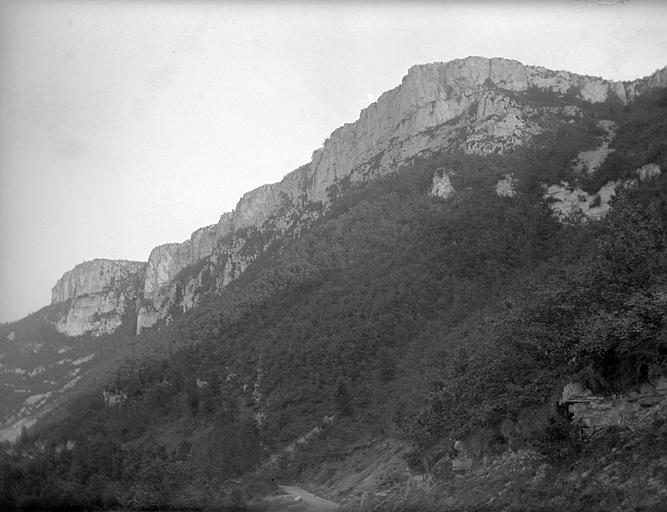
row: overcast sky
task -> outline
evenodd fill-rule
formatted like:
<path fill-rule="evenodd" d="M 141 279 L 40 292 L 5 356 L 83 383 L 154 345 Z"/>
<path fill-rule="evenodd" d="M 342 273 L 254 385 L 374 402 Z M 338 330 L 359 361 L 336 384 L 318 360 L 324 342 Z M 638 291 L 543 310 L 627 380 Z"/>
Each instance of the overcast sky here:
<path fill-rule="evenodd" d="M 335 127 L 357 119 L 360 111 L 384 91 L 397 86 L 411 65 L 475 55 L 512 58 L 528 63 L 620 80 L 642 77 L 667 64 L 667 3 L 630 0 L 609 5 L 613 0 L 523 3 L 493 2 L 470 5 L 448 2 L 292 3 L 46 1 L 0 2 L 0 321 L 14 320 L 49 303 L 51 288 L 61 274 L 82 261 L 98 258 L 146 260 L 152 246 L 186 239 L 196 228 L 216 222 L 222 212 L 232 210 L 242 193 L 279 178 L 306 161 Z"/>

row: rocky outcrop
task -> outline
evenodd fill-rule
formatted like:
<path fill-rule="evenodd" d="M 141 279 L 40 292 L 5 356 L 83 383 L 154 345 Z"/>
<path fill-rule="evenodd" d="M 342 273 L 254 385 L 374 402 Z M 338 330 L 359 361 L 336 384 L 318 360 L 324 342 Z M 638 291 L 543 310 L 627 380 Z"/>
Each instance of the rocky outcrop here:
<path fill-rule="evenodd" d="M 637 390 L 619 395 L 607 396 L 596 395 L 579 383 L 573 383 L 565 385 L 559 405 L 567 407 L 574 423 L 594 434 L 606 428 L 614 426 L 629 428 L 639 428 L 649 424 L 657 418 L 667 418 L 667 377 L 661 377 L 652 382 L 646 382 Z"/>
<path fill-rule="evenodd" d="M 162 319 L 169 321 L 172 314 L 187 312 L 198 305 L 203 293 L 219 293 L 231 282 L 243 273 L 247 267 L 275 238 L 291 231 L 295 234 L 317 216 L 309 217 L 303 212 L 287 209 L 284 216 L 273 216 L 263 232 L 251 227 L 249 233 L 242 229 L 232 234 L 228 233 L 217 241 L 212 253 L 198 260 L 192 260 L 187 257 L 188 242 L 181 244 L 168 244 L 157 248 L 152 251 L 147 272 L 147 278 L 143 296 L 137 312 L 137 335 L 144 329 L 155 326 Z M 262 241 L 249 248 L 248 240 L 255 236 Z M 152 280 L 149 285 L 149 272 Z"/>
<path fill-rule="evenodd" d="M 66 301 L 83 295 L 99 293 L 121 288 L 130 280 L 140 278 L 140 274 L 144 270 L 146 263 L 131 261 L 96 259 L 76 265 L 72 270 L 65 273 L 52 289 L 52 304 Z"/>
<path fill-rule="evenodd" d="M 610 204 L 619 187 L 637 187 L 637 179 L 633 178 L 617 182 L 611 181 L 602 186 L 596 194 L 590 194 L 580 188 L 572 188 L 566 181 L 556 185 L 545 186 L 545 192 L 544 196 L 554 216 L 562 222 L 575 222 L 591 220 L 599 220 L 607 214 L 611 208 Z M 661 168 L 655 164 L 647 164 L 634 171 L 640 182 L 650 179 L 661 174 Z"/>
<path fill-rule="evenodd" d="M 496 183 L 495 190 L 496 195 L 500 197 L 514 197 L 516 194 L 515 186 L 516 188 L 517 181 L 510 173 Z"/>
<path fill-rule="evenodd" d="M 660 87 L 667 87 L 667 66 L 659 70 L 658 70 L 651 75 L 640 79 L 629 82 L 623 82 L 623 91 L 619 91 L 619 96 L 624 93 L 627 101 L 630 101 L 642 94 L 653 88 Z"/>
<path fill-rule="evenodd" d="M 149 255 L 143 287 L 142 300 L 137 312 L 137 334 L 144 328 L 153 326 L 158 320 L 167 316 L 168 312 L 179 292 L 174 285 L 175 280 L 184 269 L 196 263 L 213 255 L 223 239 L 233 231 L 233 215 L 225 212 L 218 223 L 200 229 L 194 232 L 189 239 L 182 243 L 175 243 L 165 244 L 154 248 Z M 190 295 L 189 306 L 193 308 L 196 302 L 191 288 Z M 194 286 L 191 282 L 190 287 Z"/>
<path fill-rule="evenodd" d="M 611 200 L 616 194 L 617 183 L 612 181 L 602 186 L 596 194 L 590 194 L 580 188 L 571 188 L 567 182 L 562 182 L 561 184 L 548 186 L 544 196 L 555 217 L 562 221 L 575 221 L 598 220 L 604 217 L 610 209 L 610 204 Z"/>
<path fill-rule="evenodd" d="M 82 263 L 63 275 L 52 290 L 52 304 L 67 302 L 68 306 L 54 324 L 57 331 L 70 336 L 89 334 L 96 336 L 111 333 L 135 316 L 136 301 L 143 283 L 146 264 L 142 262 L 105 260 L 99 259 Z"/>
<path fill-rule="evenodd" d="M 186 242 L 182 244 L 176 243 L 165 244 L 154 248 L 151 252 L 149 256 L 143 290 L 145 298 L 149 298 L 158 294 L 163 288 L 168 287 L 171 282 L 176 276 L 178 272 L 190 263 L 190 244 Z"/>
<path fill-rule="evenodd" d="M 95 336 L 112 333 L 122 325 L 127 314 L 134 316 L 135 302 L 136 295 L 130 296 L 112 291 L 78 296 L 73 299 L 66 313 L 55 323 L 55 327 L 58 332 L 71 336 L 77 336 L 88 334 Z"/>
<path fill-rule="evenodd" d="M 258 226 L 280 203 L 281 197 L 293 200 L 300 198 L 313 202 L 329 202 L 329 187 L 349 178 L 358 182 L 373 173 L 372 167 L 381 168 L 380 172 L 391 172 L 397 164 L 424 151 L 431 151 L 456 144 L 462 128 L 465 132 L 460 148 L 470 152 L 492 152 L 516 146 L 540 130 L 538 124 L 530 118 L 531 109 L 521 105 L 505 92 L 523 93 L 532 88 L 542 89 L 561 94 L 573 93 L 581 99 L 592 102 L 601 102 L 612 96 L 625 103 L 648 88 L 666 84 L 667 69 L 657 72 L 651 78 L 633 82 L 617 82 L 560 71 L 555 72 L 542 67 L 526 66 L 516 61 L 497 58 L 471 57 L 454 61 L 413 66 L 398 87 L 382 94 L 378 100 L 361 111 L 359 119 L 335 130 L 313 154 L 310 164 L 290 173 L 279 183 L 263 186 L 244 195 L 235 212 L 234 227 Z M 469 116 L 466 123 L 456 124 L 457 119 Z"/>
<path fill-rule="evenodd" d="M 197 306 L 201 292 L 218 292 L 244 271 L 255 255 L 243 257 L 242 253 L 245 245 L 245 238 L 240 236 L 227 236 L 231 233 L 223 231 L 223 237 L 215 237 L 210 247 L 195 247 L 194 241 L 196 232 L 191 239 L 181 244 L 167 244 L 154 248 L 149 258 L 141 303 L 137 312 L 137 335 L 145 328 L 152 327 L 159 321 L 169 317 L 174 311 L 185 312 Z M 217 225 L 209 227 L 211 233 L 219 232 Z"/>
<path fill-rule="evenodd" d="M 451 179 L 452 171 L 442 168 L 435 171 L 433 178 L 432 186 L 428 194 L 433 197 L 439 197 L 443 199 L 447 199 L 453 195 L 455 191 L 451 183 Z"/>
<path fill-rule="evenodd" d="M 308 200 L 326 202 L 328 187 L 352 174 L 356 168 L 388 150 L 395 154 L 397 160 L 411 156 L 424 149 L 446 146 L 452 141 L 442 134 L 431 134 L 430 142 L 413 143 L 412 139 L 439 126 L 446 124 L 474 111 L 469 127 L 473 128 L 462 148 L 474 152 L 496 151 L 500 146 L 513 147 L 539 128 L 528 119 L 527 108 L 522 108 L 502 91 L 521 93 L 533 88 L 544 89 L 561 94 L 574 93 L 581 99 L 592 102 L 601 102 L 613 95 L 624 103 L 649 87 L 666 84 L 667 69 L 655 73 L 651 78 L 644 81 L 622 83 L 560 71 L 556 72 L 540 67 L 526 66 L 516 61 L 497 58 L 470 57 L 462 60 L 413 66 L 398 87 L 382 94 L 378 100 L 362 111 L 358 120 L 335 130 L 320 149 L 314 152 L 308 173 L 306 195 Z M 396 141 L 408 142 L 401 152 L 395 149 Z M 492 142 L 488 147 L 480 142 L 486 137 Z"/>
<path fill-rule="evenodd" d="M 127 394 L 122 391 L 116 391 L 112 390 L 110 391 L 104 390 L 102 391 L 104 403 L 106 407 L 113 407 L 120 408 L 127 399 Z"/>
<path fill-rule="evenodd" d="M 472 138 L 482 138 L 484 133 L 492 137 L 521 138 L 524 120 L 515 101 L 489 87 L 492 82 L 514 91 L 525 90 L 527 84 L 524 66 L 517 62 L 499 59 L 470 58 L 446 63 L 437 63 L 411 67 L 399 87 L 385 93 L 374 103 L 362 111 L 358 120 L 335 130 L 320 149 L 314 152 L 308 175 L 307 197 L 311 201 L 327 201 L 327 188 L 354 173 L 362 176 L 367 173 L 353 171 L 384 152 L 381 167 L 388 173 L 399 162 L 424 151 L 450 146 L 455 141 L 448 135 L 465 126 L 450 125 L 448 130 L 429 133 L 427 137 L 419 136 L 469 114 L 472 118 L 466 126 L 475 128 L 480 132 L 466 134 Z M 509 146 L 517 140 L 507 140 Z M 481 126 L 486 120 L 490 121 L 487 126 Z"/>
<path fill-rule="evenodd" d="M 148 259 L 144 284 L 144 297 L 149 298 L 157 294 L 163 289 L 169 285 L 182 269 L 212 254 L 216 245 L 220 232 L 225 233 L 218 224 L 202 228 L 194 232 L 189 239 L 182 243 L 171 243 L 155 247 L 151 252 Z"/>
<path fill-rule="evenodd" d="M 653 164 L 647 164 L 636 170 L 636 173 L 640 181 L 644 181 L 660 175 L 662 171 L 659 165 Z"/>
<path fill-rule="evenodd" d="M 233 230 L 237 230 L 252 227 L 260 227 L 268 218 L 276 213 L 281 207 L 313 200 L 308 194 L 308 174 L 309 166 L 303 166 L 298 169 L 286 175 L 280 182 L 259 187 L 245 194 L 239 201 L 233 213 L 232 224 Z M 333 181 L 326 186 L 331 186 Z"/>

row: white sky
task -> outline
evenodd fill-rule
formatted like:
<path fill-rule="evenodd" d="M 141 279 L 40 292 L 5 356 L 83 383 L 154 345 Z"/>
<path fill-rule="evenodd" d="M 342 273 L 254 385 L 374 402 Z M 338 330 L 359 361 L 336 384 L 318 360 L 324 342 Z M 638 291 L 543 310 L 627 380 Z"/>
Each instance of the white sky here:
<path fill-rule="evenodd" d="M 0 321 L 14 320 L 49 303 L 51 288 L 60 275 L 82 261 L 97 258 L 146 260 L 152 246 L 186 239 L 196 228 L 216 222 L 222 212 L 232 210 L 243 192 L 275 180 L 309 160 L 312 151 L 340 124 L 358 119 L 359 111 L 384 91 L 397 86 L 411 65 L 476 55 L 512 58 L 531 64 L 617 79 L 635 79 L 667 65 L 667 2 L 628 0 L 609 7 L 611 0 L 507 3 L 399 2 L 245 3 L 173 1 L 0 1 Z"/>

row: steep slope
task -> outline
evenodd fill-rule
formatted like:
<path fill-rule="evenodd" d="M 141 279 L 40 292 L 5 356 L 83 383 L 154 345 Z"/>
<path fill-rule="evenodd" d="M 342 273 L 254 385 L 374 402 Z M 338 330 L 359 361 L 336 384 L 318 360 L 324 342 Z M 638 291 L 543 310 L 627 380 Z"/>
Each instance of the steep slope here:
<path fill-rule="evenodd" d="M 254 492 L 266 492 L 270 478 L 306 480 L 351 503 L 459 510 L 513 506 L 517 503 L 544 510 L 622 510 L 630 502 L 647 508 L 658 502 L 667 483 L 659 469 L 666 454 L 657 442 L 664 437 L 659 424 L 610 434 L 615 452 L 578 433 L 582 430 L 556 407 L 564 385 L 575 379 L 595 388 L 595 397 L 645 388 L 664 370 L 667 357 L 663 349 L 667 205 L 663 172 L 638 180 L 637 168 L 629 167 L 616 177 L 627 181 L 604 219 L 582 223 L 574 216 L 561 223 L 544 196 L 544 183 L 577 177 L 575 162 L 586 144 L 581 125 L 565 122 L 558 138 L 543 134 L 509 154 L 484 156 L 443 151 L 371 182 L 350 186 L 300 237 L 275 238 L 238 278 L 185 314 L 177 315 L 158 334 L 166 342 L 184 339 L 187 345 L 176 353 L 127 363 L 108 382 L 71 404 L 67 418 L 34 428 L 3 461 L 11 504 L 148 507 L 238 504 L 248 497 L 237 482 L 266 482 Z M 619 121 L 619 158 L 643 164 L 664 137 L 664 90 L 633 106 Z M 622 478 L 619 463 L 654 482 L 639 491 L 639 479 L 628 480 L 611 495 L 603 477 Z M 663 409 L 655 402 L 639 406 L 644 413 Z M 357 456 L 366 438 L 369 457 Z M 585 175 L 579 185 L 593 185 Z M 558 480 L 558 491 L 547 485 Z"/>
<path fill-rule="evenodd" d="M 413 68 L 402 84 L 383 100 L 398 112 L 422 112 L 389 122 L 391 139 L 366 139 L 385 149 L 381 156 L 357 165 L 368 153 L 352 156 L 343 174 L 315 174 L 313 161 L 281 181 L 245 195 L 235 210 L 184 243 L 156 247 L 147 264 L 93 263 L 80 269 L 110 268 L 99 279 L 72 272 L 54 295 L 70 299 L 137 292 L 133 318 L 109 335 L 68 338 L 51 327 L 71 312 L 69 302 L 57 302 L 37 315 L 39 330 L 28 320 L 1 326 L 4 341 L 22 349 L 22 357 L 2 351 L 3 372 L 13 379 L 42 378 L 27 349 L 35 342 L 48 346 L 40 365 L 60 374 L 48 377 L 61 387 L 74 378 L 79 397 L 63 409 L 52 409 L 47 387 L 19 392 L 20 381 L 8 381 L 13 394 L 5 416 L 52 410 L 54 415 L 0 455 L 1 506 L 186 507 L 213 503 L 237 506 L 244 498 L 233 479 L 257 470 L 253 479 L 312 477 L 314 468 L 344 459 L 360 437 L 400 438 L 400 452 L 410 470 L 433 478 L 434 467 L 486 469 L 484 460 L 523 448 L 553 469 L 578 445 L 577 428 L 556 406 L 565 383 L 580 381 L 599 394 L 624 393 L 653 384 L 664 369 L 665 254 L 667 138 L 665 89 L 651 86 L 665 76 L 623 84 L 474 58 Z M 581 172 L 580 155 L 604 144 L 613 149 L 593 172 Z M 432 83 L 444 101 L 435 109 L 410 99 Z M 443 119 L 449 101 L 468 105 L 449 121 L 425 128 Z M 70 376 L 75 361 L 81 366 L 109 360 L 108 365 Z M 59 365 L 62 350 L 76 342 L 76 357 Z M 323 201 L 314 177 L 332 182 Z M 657 479 L 645 502 L 656 499 L 665 480 Z M 455 442 L 478 447 L 454 458 Z M 655 438 L 649 430 L 634 440 L 643 448 Z M 612 141 L 601 125 L 612 120 L 618 128 Z M 418 131 L 419 143 L 413 146 L 405 122 Z M 663 453 L 655 449 L 649 467 L 658 467 Z M 568 195 L 551 195 L 550 186 L 562 187 Z M 460 500 L 456 506 L 479 506 L 480 502 Z M 346 481 L 320 474 L 319 482 Z M 297 202 L 285 190 L 304 192 Z M 365 137 L 342 128 L 352 140 Z M 103 372 L 96 386 L 91 371 Z M 134 320 L 143 334 L 134 337 Z M 621 497 L 632 500 L 634 488 Z M 579 461 L 592 468 L 592 458 Z M 48 385 L 26 380 L 28 386 Z"/>
<path fill-rule="evenodd" d="M 411 67 L 400 86 L 381 95 L 377 101 L 362 111 L 358 120 L 338 128 L 313 155 L 310 163 L 288 174 L 278 183 L 263 186 L 245 194 L 232 212 L 223 214 L 218 223 L 195 231 L 189 240 L 181 244 L 168 244 L 157 247 L 150 254 L 139 302 L 129 321 L 136 324 L 137 333 L 169 317 L 175 311 L 187 311 L 197 304 L 202 293 L 208 291 L 217 292 L 242 273 L 247 265 L 264 247 L 248 247 L 248 234 L 255 230 L 270 232 L 267 236 L 282 236 L 302 229 L 328 206 L 334 196 L 350 184 L 394 171 L 412 158 L 444 150 L 481 154 L 510 151 L 538 134 L 553 131 L 558 119 L 580 116 L 579 103 L 624 105 L 651 88 L 665 85 L 667 73 L 664 69 L 647 78 L 631 82 L 616 82 L 521 64 L 517 61 L 495 58 L 470 57 L 465 59 Z M 67 316 L 59 321 L 59 330 L 69 335 L 108 332 L 119 326 L 118 320 L 135 300 L 134 292 L 120 294 L 117 300 L 92 294 L 72 303 Z M 527 101 L 537 92 L 563 99 L 558 105 Z M 186 279 L 181 273 L 185 268 L 197 265 L 197 272 L 189 271 Z M 52 303 L 62 301 L 65 296 L 55 295 Z"/>
<path fill-rule="evenodd" d="M 378 101 L 363 111 L 358 121 L 335 131 L 322 148 L 314 153 L 311 163 L 289 174 L 278 184 L 266 185 L 243 196 L 234 212 L 223 214 L 217 224 L 199 229 L 183 244 L 167 244 L 153 249 L 146 263 L 95 260 L 80 265 L 64 275 L 54 288 L 52 303 L 58 314 L 47 316 L 58 332 L 72 336 L 135 332 L 168 321 L 196 307 L 207 293 L 217 294 L 244 272 L 248 265 L 273 241 L 298 235 L 325 211 L 328 200 L 344 193 L 352 185 L 374 176 L 393 172 L 412 157 L 426 158 L 442 150 L 482 153 L 492 150 L 506 152 L 523 142 L 558 136 L 563 150 L 607 144 L 625 143 L 629 124 L 623 124 L 611 143 L 606 132 L 597 129 L 598 124 L 624 116 L 620 105 L 629 100 L 642 102 L 642 94 L 665 82 L 664 70 L 647 79 L 622 84 L 517 64 L 514 60 L 471 58 L 463 60 L 412 67 L 400 86 L 382 95 Z M 546 191 L 554 211 L 564 219 L 573 214 L 600 216 L 607 212 L 618 180 L 625 169 L 658 164 L 658 172 L 667 165 L 659 156 L 659 145 L 654 144 L 642 154 L 634 152 L 631 161 L 619 161 L 619 154 L 613 154 L 596 172 L 584 177 L 567 170 L 572 162 L 543 162 L 544 155 L 532 161 L 542 181 L 552 186 Z M 456 171 L 456 166 L 441 174 L 434 193 L 451 190 L 450 173 Z M 513 195 L 513 169 L 498 178 L 498 187 Z"/>
<path fill-rule="evenodd" d="M 0 325 L 0 441 L 14 441 L 20 437 L 24 427 L 29 428 L 39 419 L 51 415 L 60 415 L 58 408 L 87 390 L 95 389 L 111 375 L 128 358 L 151 357 L 158 353 L 166 353 L 175 348 L 164 344 L 157 338 L 147 335 L 140 338 L 136 337 L 133 330 L 123 331 L 118 329 L 111 334 L 67 336 L 56 330 L 58 320 L 67 313 L 68 301 L 44 308 L 17 322 Z"/>

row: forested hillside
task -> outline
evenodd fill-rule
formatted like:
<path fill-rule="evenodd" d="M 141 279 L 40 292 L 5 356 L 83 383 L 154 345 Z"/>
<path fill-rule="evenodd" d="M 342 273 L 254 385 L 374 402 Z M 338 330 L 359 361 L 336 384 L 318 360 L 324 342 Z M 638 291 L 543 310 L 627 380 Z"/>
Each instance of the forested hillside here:
<path fill-rule="evenodd" d="M 0 506 L 35 508 L 202 506 L 209 503 L 239 506 L 244 498 L 228 481 L 253 473 L 253 482 L 302 472 L 318 464 L 343 457 L 349 443 L 363 436 L 400 439 L 411 448 L 405 457 L 413 472 L 424 473 L 451 451 L 454 441 L 479 436 L 487 457 L 512 449 L 531 448 L 554 467 L 573 463 L 585 448 L 577 430 L 556 404 L 564 385 L 577 380 L 598 394 L 622 393 L 665 373 L 667 362 L 665 315 L 667 303 L 667 180 L 664 173 L 641 181 L 634 172 L 647 163 L 667 167 L 667 92 L 659 89 L 628 107 L 609 103 L 586 110 L 586 122 L 565 124 L 506 155 L 433 154 L 378 180 L 360 185 L 348 184 L 328 211 L 297 239 L 277 239 L 219 296 L 209 296 L 200 306 L 153 333 L 175 352 L 127 361 L 103 387 L 74 400 L 65 418 L 26 432 L 18 444 L 0 453 Z M 594 192 L 611 179 L 620 182 L 610 212 L 602 221 L 557 220 L 544 197 L 544 184 L 565 180 Z M 600 136 L 596 121 L 610 118 L 619 124 L 611 155 L 592 176 L 572 171 L 572 162 Z M 317 426 L 323 433 L 288 463 L 262 467 L 262 462 Z M 428 194 L 436 169 L 449 169 L 455 194 L 445 200 Z M 514 196 L 497 195 L 494 186 L 510 173 L 514 180 Z M 664 444 L 643 457 L 664 456 Z M 666 486 L 665 472 L 653 476 Z"/>

